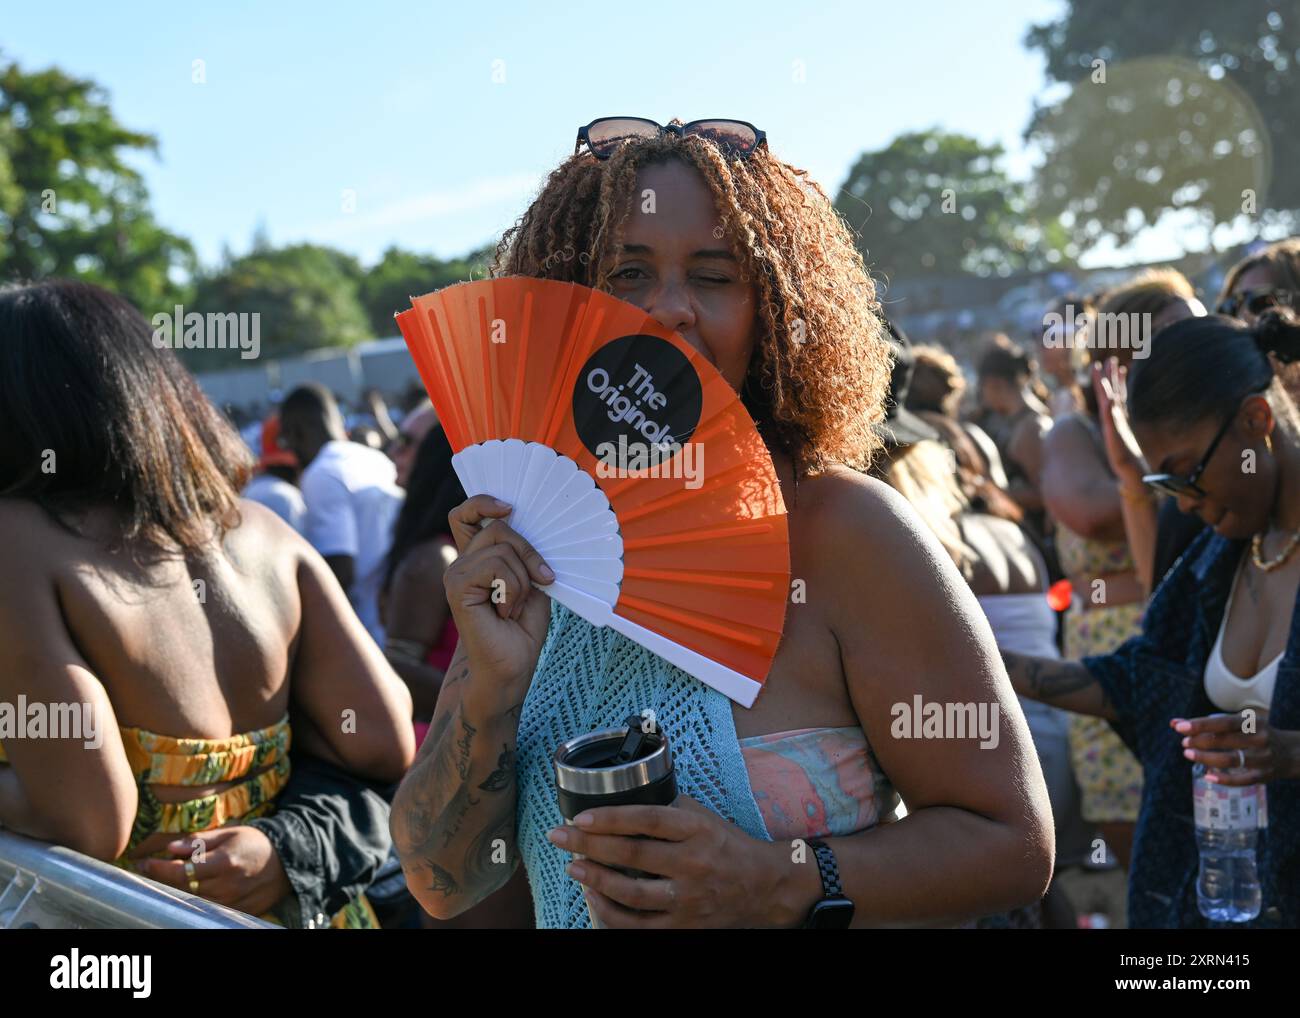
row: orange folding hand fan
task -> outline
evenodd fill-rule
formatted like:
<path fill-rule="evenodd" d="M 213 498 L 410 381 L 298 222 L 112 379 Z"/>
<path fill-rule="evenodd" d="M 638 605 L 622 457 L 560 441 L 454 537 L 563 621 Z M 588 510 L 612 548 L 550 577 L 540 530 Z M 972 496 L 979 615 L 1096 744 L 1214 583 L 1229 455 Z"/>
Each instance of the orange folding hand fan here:
<path fill-rule="evenodd" d="M 684 340 L 633 305 L 581 285 L 523 277 L 509 277 L 457 285 L 415 299 L 396 319 L 454 452 L 452 463 L 468 495 L 490 494 L 514 507 L 507 522 L 533 545 L 556 574 L 554 583 L 539 588 L 597 626 L 609 626 L 748 708 L 763 686 L 782 631 L 790 582 L 787 519 L 772 460 L 749 415 L 725 379 Z"/>

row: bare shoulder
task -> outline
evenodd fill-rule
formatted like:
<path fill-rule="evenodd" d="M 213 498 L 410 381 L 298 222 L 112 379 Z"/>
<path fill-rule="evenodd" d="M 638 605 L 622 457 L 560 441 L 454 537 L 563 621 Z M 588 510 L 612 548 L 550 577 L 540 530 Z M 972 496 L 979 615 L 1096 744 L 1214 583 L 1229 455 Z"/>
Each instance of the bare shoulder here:
<path fill-rule="evenodd" d="M 1105 451 L 1092 427 L 1090 422 L 1079 414 L 1073 413 L 1063 417 L 1056 422 L 1044 440 L 1044 453 L 1049 466 L 1054 465 L 1065 469 L 1060 472 L 1069 473 L 1084 467 L 1099 466 L 1109 472 Z"/>
<path fill-rule="evenodd" d="M 264 550 L 272 550 L 291 556 L 297 556 L 310 547 L 306 540 L 275 512 L 263 504 L 247 498 L 241 498 L 239 502 L 240 525 L 228 532 L 227 541 L 232 540 L 243 547 L 260 547 Z"/>
<path fill-rule="evenodd" d="M 840 626 L 855 626 L 865 611 L 879 619 L 904 618 L 940 607 L 967 585 L 947 554 L 902 496 L 882 481 L 847 468 L 836 468 L 808 481 L 806 500 L 804 483 L 799 484 L 799 515 L 793 538 L 805 544 L 818 573 L 814 580 L 835 595 L 835 614 Z"/>
<path fill-rule="evenodd" d="M 29 500 L 9 497 L 0 497 L 0 528 L 10 537 L 21 537 L 27 533 L 39 532 L 56 525 L 44 509 Z"/>
<path fill-rule="evenodd" d="M 1053 426 L 1052 418 L 1033 414 L 1028 414 L 1014 426 L 1008 440 L 1008 449 L 1023 451 L 1031 445 L 1044 443 Z"/>
<path fill-rule="evenodd" d="M 807 580 L 807 600 L 826 598 L 827 619 L 840 651 L 847 691 L 872 743 L 887 737 L 879 718 L 888 715 L 890 706 L 920 692 L 935 700 L 969 701 L 993 688 L 1000 665 L 992 634 L 974 595 L 948 554 L 902 496 L 881 481 L 847 471 L 835 471 L 810 486 L 806 517 L 795 526 L 801 538 L 818 544 L 816 574 Z M 805 506 L 801 482 L 799 504 Z"/>
<path fill-rule="evenodd" d="M 46 571 L 49 565 L 57 558 L 61 547 L 78 540 L 76 535 L 58 524 L 43 508 L 28 500 L 0 497 L 0 534 L 4 535 L 5 551 L 0 557 L 0 577 L 12 577 L 30 585 L 32 577 Z"/>
<path fill-rule="evenodd" d="M 872 559 L 893 554 L 899 542 L 910 543 L 922 539 L 922 525 L 901 495 L 886 483 L 850 468 L 838 466 L 799 483 L 797 515 L 800 534 L 813 542 L 817 548 L 837 556 L 866 557 Z"/>
<path fill-rule="evenodd" d="M 1050 451 L 1076 450 L 1086 446 L 1090 447 L 1095 444 L 1088 424 L 1078 413 L 1071 413 L 1063 416 L 1055 421 L 1045 437 L 1045 447 Z"/>
<path fill-rule="evenodd" d="M 862 618 L 869 616 L 881 626 L 914 624 L 917 617 L 954 616 L 971 599 L 967 585 L 948 555 L 900 494 L 883 482 L 847 468 L 837 468 L 799 485 L 799 518 L 795 526 L 795 539 L 806 542 L 820 574 L 816 579 L 834 594 L 837 629 L 858 632 Z"/>

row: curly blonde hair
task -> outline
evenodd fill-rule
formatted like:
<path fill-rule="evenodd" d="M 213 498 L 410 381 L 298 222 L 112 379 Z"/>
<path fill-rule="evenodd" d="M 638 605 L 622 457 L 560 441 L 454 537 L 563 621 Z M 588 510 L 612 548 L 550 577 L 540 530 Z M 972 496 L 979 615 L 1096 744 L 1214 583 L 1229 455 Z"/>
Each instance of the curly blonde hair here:
<path fill-rule="evenodd" d="M 574 282 L 610 293 L 620 234 L 628 217 L 639 169 L 676 160 L 696 169 L 710 190 L 720 222 L 741 265 L 742 279 L 754 283 L 761 329 L 740 395 L 752 417 L 794 460 L 799 474 L 820 473 L 834 462 L 865 470 L 881 442 L 874 427 L 883 419 L 891 365 L 875 287 L 847 227 L 820 186 L 800 170 L 772 156 L 764 144 L 745 159 L 728 159 L 714 143 L 698 136 L 663 135 L 626 141 L 605 161 L 584 151 L 568 158 L 550 173 L 537 198 L 497 244 L 491 275 L 520 275 Z"/>

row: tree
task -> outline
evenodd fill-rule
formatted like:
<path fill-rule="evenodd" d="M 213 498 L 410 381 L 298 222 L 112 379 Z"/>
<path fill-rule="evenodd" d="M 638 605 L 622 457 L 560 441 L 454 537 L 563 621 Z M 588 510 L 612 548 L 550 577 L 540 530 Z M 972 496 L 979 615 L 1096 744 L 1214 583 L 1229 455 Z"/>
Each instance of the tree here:
<path fill-rule="evenodd" d="M 55 68 L 30 74 L 11 63 L 0 65 L 0 276 L 7 279 L 38 279 L 55 275 L 79 278 L 105 286 L 127 297 L 148 315 L 183 298 L 196 262 L 188 241 L 162 228 L 152 217 L 142 177 L 122 160 L 124 152 L 158 152 L 155 137 L 123 128 L 112 115 L 105 93 L 91 81 L 74 78 Z"/>
<path fill-rule="evenodd" d="M 1299 85 L 1300 13 L 1294 4 L 1200 0 L 1152 0 L 1138 5 L 1125 0 L 1070 0 L 1059 20 L 1031 28 L 1025 44 L 1044 53 L 1049 80 L 1072 87 L 1066 97 L 1038 105 L 1025 135 L 1043 149 L 1044 160 L 1035 180 L 1042 214 L 1063 214 L 1078 245 L 1090 247 L 1109 233 L 1121 244 L 1171 211 L 1192 210 L 1208 229 L 1250 215 L 1258 231 L 1293 231 L 1300 222 L 1300 177 L 1290 171 L 1300 157 L 1300 139 L 1293 127 Z"/>
<path fill-rule="evenodd" d="M 859 233 L 859 246 L 873 272 L 890 279 L 926 274 L 1009 274 L 1017 270 L 1063 264 L 1059 224 L 1040 224 L 1028 214 L 1024 185 L 1009 179 L 999 164 L 1004 153 L 1000 145 L 986 146 L 970 136 L 934 130 L 899 135 L 883 150 L 864 153 L 853 165 L 837 199 L 836 208 Z"/>
<path fill-rule="evenodd" d="M 372 332 L 379 337 L 397 335 L 392 315 L 410 306 L 409 298 L 462 281 L 484 278 L 493 247 L 485 247 L 458 259 L 443 261 L 431 255 L 424 255 L 390 246 L 380 259 L 365 275 L 361 283 L 361 298 L 370 322 Z"/>
<path fill-rule="evenodd" d="M 350 346 L 373 337 L 358 295 L 360 268 L 351 256 L 329 248 L 306 244 L 274 249 L 255 250 L 198 279 L 194 300 L 185 310 L 203 314 L 258 313 L 261 357 L 275 357 L 324 346 Z M 238 350 L 185 350 L 179 352 L 193 370 L 240 366 Z"/>

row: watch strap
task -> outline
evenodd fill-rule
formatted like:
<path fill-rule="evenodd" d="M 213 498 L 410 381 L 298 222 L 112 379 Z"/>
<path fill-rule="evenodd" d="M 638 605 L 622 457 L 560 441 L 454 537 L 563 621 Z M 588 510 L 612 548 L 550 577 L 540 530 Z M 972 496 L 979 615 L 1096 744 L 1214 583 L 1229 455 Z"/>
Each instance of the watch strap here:
<path fill-rule="evenodd" d="M 818 867 L 823 889 L 823 900 L 833 898 L 840 898 L 844 896 L 837 863 L 833 852 L 827 844 L 819 839 L 810 839 L 805 843 L 813 849 Z"/>

